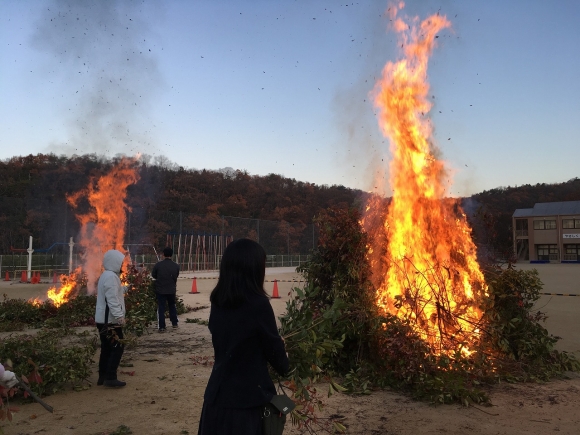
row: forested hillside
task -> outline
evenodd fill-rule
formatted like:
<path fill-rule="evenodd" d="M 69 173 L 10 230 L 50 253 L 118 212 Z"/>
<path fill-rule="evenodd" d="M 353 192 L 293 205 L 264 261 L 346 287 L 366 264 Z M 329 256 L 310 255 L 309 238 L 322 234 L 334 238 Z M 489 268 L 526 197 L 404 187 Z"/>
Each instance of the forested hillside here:
<path fill-rule="evenodd" d="M 355 205 L 362 192 L 340 186 L 321 186 L 273 174 L 262 176 L 251 175 L 244 171 L 229 169 L 216 171 L 185 169 L 160 157 L 155 159 L 145 156 L 139 162 L 139 181 L 128 188 L 128 203 L 131 208 L 128 224 L 128 240 L 134 243 L 152 243 L 158 246 L 164 245 L 167 232 L 184 232 L 235 233 L 231 220 L 222 219 L 222 215 L 270 221 L 278 235 L 282 252 L 289 250 L 299 252 L 309 249 L 292 242 L 301 231 L 306 231 L 314 216 L 321 210 L 331 206 Z M 109 159 L 92 154 L 69 157 L 39 154 L 13 158 L 0 162 L 0 254 L 8 254 L 11 248 L 28 248 L 28 236 L 33 235 L 35 247 L 46 247 L 56 242 L 67 242 L 69 237 L 76 236 L 79 227 L 71 207 L 67 204 L 66 196 L 85 188 L 91 179 L 107 173 L 120 158 Z"/>
<path fill-rule="evenodd" d="M 532 208 L 535 203 L 546 202 L 575 201 L 580 200 L 580 178 L 575 178 L 563 183 L 551 184 L 540 184 L 532 185 L 528 184 L 516 187 L 504 187 L 488 190 L 474 195 L 464 201 L 465 207 L 469 212 L 471 222 L 474 228 L 474 236 L 478 245 L 489 249 L 493 255 L 505 258 L 513 251 L 512 238 L 512 215 L 516 209 L 527 208 Z"/>
<path fill-rule="evenodd" d="M 131 211 L 128 216 L 127 241 L 133 243 L 150 243 L 160 247 L 164 244 L 168 232 L 210 233 L 219 234 L 223 232 L 238 236 L 255 232 L 258 218 L 258 231 L 268 232 L 273 244 L 269 249 L 280 253 L 306 253 L 314 241 L 312 219 L 323 209 L 333 206 L 361 206 L 365 201 L 366 193 L 341 186 L 321 186 L 273 174 L 262 176 L 251 175 L 244 171 L 229 169 L 215 171 L 187 169 L 170 162 L 164 157 L 153 158 L 145 156 L 139 162 L 139 181 L 128 189 L 128 201 Z M 91 179 L 107 173 L 121 158 L 109 159 L 92 154 L 71 157 L 37 154 L 0 161 L 0 254 L 8 254 L 11 247 L 22 249 L 28 247 L 28 236 L 33 235 L 36 247 L 47 247 L 56 242 L 65 242 L 76 236 L 79 228 L 72 209 L 67 203 L 66 196 L 85 188 Z M 488 190 L 463 199 L 463 204 L 473 228 L 474 238 L 481 251 L 505 258 L 512 250 L 511 216 L 516 208 L 529 208 L 538 202 L 580 200 L 580 179 L 576 178 L 563 183 L 527 185 Z M 237 219 L 225 219 L 234 215 Z"/>

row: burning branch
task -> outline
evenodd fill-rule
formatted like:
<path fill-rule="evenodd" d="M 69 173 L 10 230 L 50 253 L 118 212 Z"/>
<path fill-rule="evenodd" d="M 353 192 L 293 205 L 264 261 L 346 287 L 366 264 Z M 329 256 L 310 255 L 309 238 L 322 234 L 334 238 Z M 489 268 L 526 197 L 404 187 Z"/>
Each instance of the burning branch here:
<path fill-rule="evenodd" d="M 384 69 L 382 80 L 375 86 L 375 104 L 379 110 L 380 126 L 390 141 L 393 159 L 390 165 L 390 182 L 394 192 L 392 200 L 388 206 L 386 219 L 378 219 L 382 212 L 375 201 L 369 202 L 363 224 L 367 231 L 374 235 L 369 248 L 374 281 L 377 288 L 377 303 L 380 309 L 409 321 L 435 353 L 449 354 L 463 348 L 481 315 L 477 302 L 487 289 L 476 258 L 476 249 L 471 238 L 471 231 L 457 200 L 445 198 L 448 175 L 444 162 L 438 158 L 439 152 L 435 147 L 428 115 L 432 105 L 428 96 L 427 67 L 430 54 L 436 44 L 435 39 L 439 31 L 451 25 L 444 16 L 434 15 L 421 22 L 415 19 L 409 24 L 397 16 L 398 8 L 392 6 L 389 10 L 395 31 L 401 35 L 404 58 L 396 63 L 388 62 Z"/>

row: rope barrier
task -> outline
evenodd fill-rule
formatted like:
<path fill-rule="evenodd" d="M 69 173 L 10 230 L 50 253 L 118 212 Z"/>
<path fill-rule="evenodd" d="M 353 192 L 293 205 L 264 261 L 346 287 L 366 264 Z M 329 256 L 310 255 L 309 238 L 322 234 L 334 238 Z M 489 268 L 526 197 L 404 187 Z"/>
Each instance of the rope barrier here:
<path fill-rule="evenodd" d="M 275 282 L 275 281 L 279 283 L 288 282 L 292 282 L 299 283 L 306 282 L 303 280 L 283 280 L 276 279 L 272 280 L 266 280 L 263 282 Z M 194 279 L 200 280 L 204 279 L 211 280 L 216 280 L 219 278 L 217 277 L 179 277 L 178 279 Z"/>
<path fill-rule="evenodd" d="M 580 298 L 580 294 L 573 294 L 555 293 L 538 293 L 541 295 L 562 296 L 579 296 Z"/>

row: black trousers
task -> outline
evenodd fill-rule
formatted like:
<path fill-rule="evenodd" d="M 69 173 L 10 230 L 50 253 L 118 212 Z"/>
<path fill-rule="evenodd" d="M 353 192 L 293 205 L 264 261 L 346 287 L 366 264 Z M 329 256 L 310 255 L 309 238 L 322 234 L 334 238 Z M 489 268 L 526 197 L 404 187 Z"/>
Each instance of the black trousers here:
<path fill-rule="evenodd" d="M 169 313 L 169 317 L 173 326 L 178 325 L 178 321 L 176 305 L 176 294 L 162 294 L 156 293 L 156 296 L 158 304 L 158 311 L 157 315 L 158 319 L 158 329 L 166 329 L 165 310 L 166 304 L 167 302 Z"/>
<path fill-rule="evenodd" d="M 109 324 L 97 324 L 101 343 L 101 352 L 99 360 L 99 377 L 103 377 L 106 380 L 117 380 L 117 370 L 121 360 L 124 350 L 124 344 L 119 340 L 123 339 L 123 334 L 122 327 Z"/>

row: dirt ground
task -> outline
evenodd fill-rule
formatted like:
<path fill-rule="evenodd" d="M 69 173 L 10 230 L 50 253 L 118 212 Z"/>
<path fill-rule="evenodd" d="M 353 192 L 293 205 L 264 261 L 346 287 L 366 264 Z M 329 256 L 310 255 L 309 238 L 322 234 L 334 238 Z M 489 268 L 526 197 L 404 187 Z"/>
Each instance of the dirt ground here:
<path fill-rule="evenodd" d="M 191 358 L 212 356 L 211 338 L 206 326 L 185 322 L 186 318 L 208 319 L 209 308 L 180 316 L 180 328 L 161 335 L 153 328 L 139 340 L 137 347 L 125 353 L 119 378 L 128 382 L 121 390 L 96 386 L 96 368 L 91 380 L 94 384 L 86 390 L 78 392 L 68 391 L 49 396 L 45 400 L 56 409 L 52 415 L 37 404 L 22 405 L 11 424 L 3 423 L 5 435 L 30 435 L 35 434 L 56 435 L 67 434 L 92 435 L 109 433 L 122 425 L 129 427 L 133 434 L 145 435 L 196 434 L 203 394 L 211 368 Z M 355 397 L 337 394 L 328 399 L 323 414 L 341 416 L 349 434 L 396 434 L 400 435 L 423 434 L 544 434 L 554 432 L 565 434 L 580 434 L 580 375 L 571 372 L 567 379 L 541 384 L 505 384 L 496 386 L 489 391 L 493 407 L 432 406 L 391 391 L 375 392 L 369 396 Z M 537 305 L 550 316 L 547 326 L 551 332 L 563 338 L 557 348 L 580 354 L 580 297 L 543 296 Z M 580 294 L 580 265 L 554 265 L 535 265 L 545 285 L 544 292 Z M 197 274 L 196 282 L 199 294 L 190 294 L 193 274 L 178 281 L 178 291 L 185 303 L 194 306 L 207 306 L 209 293 L 215 282 L 215 273 Z M 279 299 L 271 299 L 276 313 L 282 314 L 291 288 L 302 284 L 288 281 L 301 279 L 290 269 L 272 269 L 267 272 L 266 289 L 271 293 L 274 279 L 278 279 Z M 14 284 L 1 282 L 0 291 L 12 297 L 26 298 L 45 294 L 48 284 Z M 301 433 L 288 424 L 284 434 L 292 435 Z"/>

